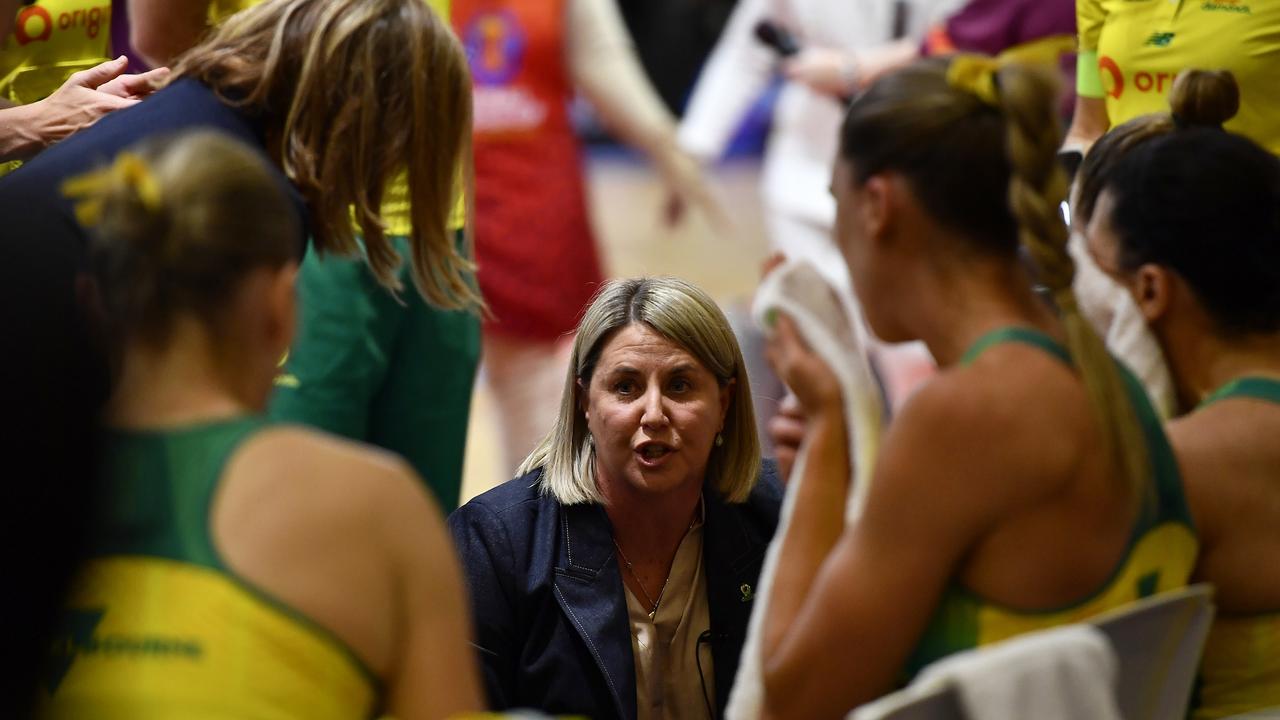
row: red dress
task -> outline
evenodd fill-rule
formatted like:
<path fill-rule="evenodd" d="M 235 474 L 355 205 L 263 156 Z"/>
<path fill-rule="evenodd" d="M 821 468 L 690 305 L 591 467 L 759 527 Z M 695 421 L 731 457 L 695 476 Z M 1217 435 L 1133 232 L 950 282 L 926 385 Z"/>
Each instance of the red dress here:
<path fill-rule="evenodd" d="M 572 330 L 603 277 L 587 213 L 580 147 L 570 124 L 566 105 L 573 95 L 565 60 L 566 0 L 453 0 L 453 25 L 465 45 L 473 77 L 475 105 L 474 137 L 476 180 L 475 238 L 479 285 L 495 318 L 486 323 L 486 331 L 533 340 L 553 340 Z"/>

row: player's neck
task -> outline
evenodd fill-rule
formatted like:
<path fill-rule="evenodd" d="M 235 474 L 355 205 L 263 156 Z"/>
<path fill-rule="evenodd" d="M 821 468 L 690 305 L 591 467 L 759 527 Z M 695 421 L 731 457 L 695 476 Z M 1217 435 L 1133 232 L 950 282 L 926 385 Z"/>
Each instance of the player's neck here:
<path fill-rule="evenodd" d="M 1173 351 L 1168 359 L 1174 372 L 1180 403 L 1189 410 L 1210 394 L 1233 380 L 1251 376 L 1260 376 L 1280 379 L 1280 334 L 1268 334 L 1229 340 L 1204 333 L 1193 343 L 1184 343 L 1182 349 Z"/>
<path fill-rule="evenodd" d="M 1030 289 L 1031 281 L 1024 269 L 1013 263 L 975 263 L 964 272 L 949 273 L 934 282 L 916 322 L 916 334 L 925 343 L 940 366 L 945 367 L 957 363 L 974 343 L 985 334 L 1002 327 L 1017 326 L 1038 328 L 1052 334 L 1058 333 L 1058 324 L 1047 306 Z"/>
<path fill-rule="evenodd" d="M 125 350 L 120 374 L 104 418 L 106 425 L 121 428 L 165 428 L 218 420 L 251 413 L 252 403 L 246 401 L 247 392 L 231 386 L 213 351 L 206 333 L 177 328 L 169 342 L 159 349 L 135 344 Z"/>

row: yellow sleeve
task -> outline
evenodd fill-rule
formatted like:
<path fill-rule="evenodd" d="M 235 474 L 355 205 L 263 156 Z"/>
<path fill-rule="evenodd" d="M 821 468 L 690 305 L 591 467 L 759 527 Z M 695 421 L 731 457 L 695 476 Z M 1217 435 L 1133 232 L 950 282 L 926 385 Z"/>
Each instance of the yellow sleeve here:
<path fill-rule="evenodd" d="M 262 0 L 211 0 L 209 7 L 209 19 L 212 24 L 229 15 L 256 4 Z M 427 4 L 431 8 L 446 21 L 450 19 L 450 0 L 425 0 Z"/>
<path fill-rule="evenodd" d="M 1077 0 L 1076 9 L 1078 33 L 1077 92 L 1081 97 L 1100 98 L 1104 95 L 1098 64 L 1098 50 L 1099 42 L 1108 14 L 1104 6 L 1104 0 Z"/>
<path fill-rule="evenodd" d="M 209 25 L 216 24 L 228 16 L 257 4 L 261 0 L 213 0 L 209 3 L 208 12 Z"/>

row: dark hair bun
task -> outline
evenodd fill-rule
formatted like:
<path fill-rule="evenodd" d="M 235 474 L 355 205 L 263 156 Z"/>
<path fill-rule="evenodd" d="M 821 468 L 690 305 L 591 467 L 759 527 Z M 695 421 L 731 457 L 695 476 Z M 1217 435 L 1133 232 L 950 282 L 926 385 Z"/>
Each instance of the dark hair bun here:
<path fill-rule="evenodd" d="M 1206 70 L 1188 69 L 1179 74 L 1173 84 L 1169 102 L 1172 114 L 1180 127 L 1205 127 L 1220 128 L 1238 113 L 1240 105 L 1240 94 L 1239 87 L 1232 73 L 1226 70 Z"/>

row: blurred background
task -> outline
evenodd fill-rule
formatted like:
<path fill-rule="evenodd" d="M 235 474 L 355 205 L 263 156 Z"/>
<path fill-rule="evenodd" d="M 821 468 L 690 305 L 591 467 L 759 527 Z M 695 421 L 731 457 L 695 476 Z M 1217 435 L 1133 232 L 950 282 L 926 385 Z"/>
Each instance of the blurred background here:
<path fill-rule="evenodd" d="M 732 213 L 733 227 L 727 232 L 717 232 L 704 216 L 694 213 L 672 228 L 662 221 L 665 187 L 644 156 L 611 138 L 589 103 L 577 98 L 570 113 L 578 133 L 584 139 L 589 209 L 607 276 L 678 275 L 706 289 L 725 308 L 747 309 L 768 249 L 759 189 L 761 156 L 779 89 L 777 81 L 760 95 L 737 129 L 725 158 L 705 168 L 719 201 Z M 621 0 L 617 2 L 647 77 L 668 108 L 678 116 L 683 111 L 704 62 L 714 46 L 736 3 L 732 0 Z M 461 503 L 509 478 L 502 459 L 496 405 L 482 369 L 473 398 Z"/>

